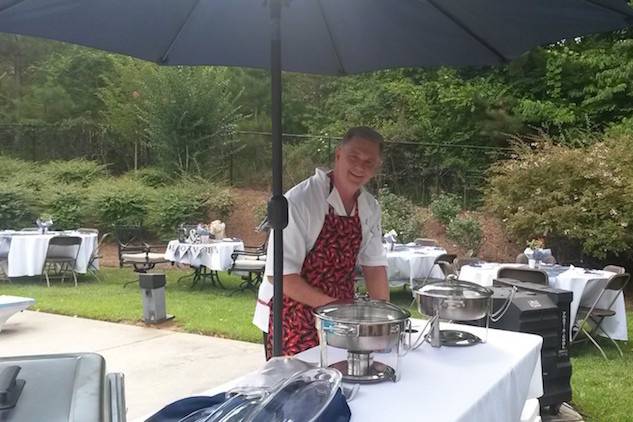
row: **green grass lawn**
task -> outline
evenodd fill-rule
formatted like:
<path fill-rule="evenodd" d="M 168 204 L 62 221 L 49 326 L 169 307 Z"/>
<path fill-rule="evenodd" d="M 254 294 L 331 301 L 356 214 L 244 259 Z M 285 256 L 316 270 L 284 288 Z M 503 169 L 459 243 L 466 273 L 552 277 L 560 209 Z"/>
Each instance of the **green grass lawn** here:
<path fill-rule="evenodd" d="M 133 283 L 123 289 L 123 282 L 138 278 L 136 274 L 127 269 L 106 268 L 101 271 L 102 282 L 86 279 L 81 280 L 78 288 L 67 282 L 62 285 L 57 282 L 50 289 L 36 279 L 20 279 L 12 283 L 0 283 L 0 294 L 6 294 L 32 297 L 36 299 L 35 310 L 116 322 L 139 323 L 142 318 L 142 307 L 139 289 Z M 221 279 L 227 290 L 215 288 L 191 289 L 188 284 L 179 285 L 175 282 L 186 271 L 170 269 L 166 271 L 168 282 L 166 296 L 168 313 L 176 315 L 173 325 L 184 331 L 261 343 L 261 333 L 251 322 L 255 301 L 255 294 L 249 291 L 230 295 L 240 282 L 238 277 L 222 273 Z M 633 347 L 629 344 L 620 343 L 626 355 L 622 360 L 615 349 L 605 341 L 601 341 L 610 357 L 608 362 L 590 345 L 575 346 L 572 355 L 573 372 L 572 383 L 574 400 L 572 404 L 590 421 L 633 421 Z M 392 293 L 392 301 L 407 308 L 411 301 L 410 293 L 396 288 Z M 633 338 L 633 331 L 629 327 L 629 337 Z M 421 316 L 412 310 L 413 317 Z M 628 313 L 629 321 L 633 317 L 633 313 Z"/>

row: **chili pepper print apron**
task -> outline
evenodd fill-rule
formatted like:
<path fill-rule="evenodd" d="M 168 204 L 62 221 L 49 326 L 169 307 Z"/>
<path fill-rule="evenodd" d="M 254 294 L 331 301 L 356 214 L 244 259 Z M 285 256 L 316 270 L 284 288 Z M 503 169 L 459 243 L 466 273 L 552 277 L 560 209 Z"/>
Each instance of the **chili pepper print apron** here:
<path fill-rule="evenodd" d="M 350 300 L 354 298 L 354 270 L 362 239 L 362 232 L 357 202 L 352 216 L 338 216 L 330 205 L 322 228 L 314 246 L 308 254 L 302 266 L 301 275 L 308 284 L 320 290 L 327 295 L 342 300 Z M 283 304 L 283 329 L 282 354 L 288 356 L 296 354 L 313 347 L 319 344 L 312 307 L 295 301 L 284 295 Z M 267 357 L 272 356 L 273 330 L 273 316 L 271 311 L 269 322 L 269 328 L 266 347 Z"/>

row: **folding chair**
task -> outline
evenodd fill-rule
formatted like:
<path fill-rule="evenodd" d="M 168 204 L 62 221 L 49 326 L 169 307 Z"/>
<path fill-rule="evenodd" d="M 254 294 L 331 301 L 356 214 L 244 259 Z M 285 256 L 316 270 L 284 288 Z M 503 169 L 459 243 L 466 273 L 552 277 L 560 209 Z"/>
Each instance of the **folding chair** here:
<path fill-rule="evenodd" d="M 435 264 L 439 266 L 445 278 L 446 278 L 450 275 L 455 275 L 456 273 L 453 263 L 457 256 L 453 254 L 443 254 L 438 256 L 435 260 Z"/>
<path fill-rule="evenodd" d="M 97 281 L 101 281 L 101 280 L 98 274 L 99 269 L 96 266 L 97 261 L 103 258 L 101 251 L 103 246 L 105 242 L 111 235 L 111 233 L 106 233 L 101 236 L 98 242 L 90 257 L 89 261 L 87 265 L 87 272 L 94 277 Z M 84 233 L 93 233 L 91 232 L 82 232 Z M 81 234 L 82 230 L 83 229 L 79 229 Z M 98 231 L 96 231 L 96 232 L 98 236 Z"/>
<path fill-rule="evenodd" d="M 603 268 L 604 271 L 612 272 L 616 274 L 622 274 L 626 272 L 625 268 L 620 266 L 612 265 L 608 265 Z"/>
<path fill-rule="evenodd" d="M 621 357 L 623 357 L 623 352 L 617 343 L 601 326 L 603 319 L 616 315 L 615 311 L 611 309 L 615 302 L 630 280 L 630 274 L 624 273 L 622 274 L 617 274 L 608 279 L 604 286 L 590 307 L 580 306 L 577 313 L 576 321 L 574 325 L 575 332 L 572 338 L 572 344 L 583 340 L 576 340 L 581 331 L 587 338 L 600 352 L 604 358 L 608 360 L 606 354 L 595 338 L 599 329 L 616 347 Z M 606 308 L 598 308 L 597 306 L 602 297 L 608 291 L 614 292 L 613 297 L 609 304 Z M 590 332 L 586 330 L 584 326 L 588 321 L 594 325 Z"/>
<path fill-rule="evenodd" d="M 45 277 L 48 288 L 50 285 L 50 278 L 60 278 L 62 283 L 64 282 L 65 274 L 70 273 L 74 281 L 75 287 L 77 287 L 77 276 L 75 270 L 75 266 L 77 258 L 82 241 L 81 237 L 71 236 L 55 236 L 49 240 L 47 251 L 40 278 Z"/>
<path fill-rule="evenodd" d="M 523 264 L 527 265 L 529 262 L 528 256 L 523 253 L 521 253 L 516 257 L 515 261 L 516 263 Z"/>
<path fill-rule="evenodd" d="M 416 245 L 417 246 L 428 246 L 435 247 L 439 246 L 439 244 L 435 239 L 427 238 L 417 238 L 413 241 Z"/>
<path fill-rule="evenodd" d="M 452 264 L 456 258 L 456 255 L 452 254 L 441 254 L 435 258 L 434 262 L 430 269 L 424 278 L 420 279 L 412 279 L 410 287 L 413 297 L 410 307 L 414 304 L 416 299 L 414 291 L 430 282 L 434 282 L 445 281 L 449 275 L 456 275 L 455 269 Z M 443 277 L 442 279 L 434 278 L 430 277 L 435 265 L 439 266 L 440 270 L 442 271 Z"/>
<path fill-rule="evenodd" d="M 483 261 L 479 258 L 475 257 L 458 257 L 453 261 L 453 265 L 456 272 L 459 273 L 462 267 L 467 265 L 478 264 L 482 262 Z"/>
<path fill-rule="evenodd" d="M 522 282 L 526 282 L 544 285 L 549 285 L 549 279 L 547 273 L 541 270 L 537 269 L 506 267 L 501 267 L 497 273 L 497 279 L 510 279 Z"/>
<path fill-rule="evenodd" d="M 542 263 L 550 265 L 553 265 L 557 263 L 557 261 L 555 257 L 551 255 L 547 255 L 542 261 Z"/>
<path fill-rule="evenodd" d="M 11 236 L 0 236 L 0 280 L 5 281 L 10 281 L 8 274 L 8 255 L 10 250 L 11 240 Z"/>

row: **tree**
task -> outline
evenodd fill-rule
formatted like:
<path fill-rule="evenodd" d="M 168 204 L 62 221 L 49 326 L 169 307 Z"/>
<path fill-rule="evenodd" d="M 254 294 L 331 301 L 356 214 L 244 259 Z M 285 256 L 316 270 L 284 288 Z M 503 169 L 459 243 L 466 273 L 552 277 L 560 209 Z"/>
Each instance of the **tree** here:
<path fill-rule="evenodd" d="M 171 172 L 217 176 L 223 172 L 227 163 L 225 159 L 230 153 L 236 128 L 241 116 L 237 101 L 239 97 L 230 91 L 227 75 L 227 70 L 223 68 L 162 67 L 150 74 L 146 81 L 147 95 L 142 97 L 142 114 L 147 124 L 147 137 L 159 163 L 162 167 Z"/>

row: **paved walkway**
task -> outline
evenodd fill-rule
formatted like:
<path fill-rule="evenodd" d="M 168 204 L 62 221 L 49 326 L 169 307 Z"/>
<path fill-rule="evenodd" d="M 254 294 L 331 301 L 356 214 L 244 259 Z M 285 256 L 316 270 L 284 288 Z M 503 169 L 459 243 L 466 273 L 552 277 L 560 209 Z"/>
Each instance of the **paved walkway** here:
<path fill-rule="evenodd" d="M 107 372 L 123 372 L 125 376 L 127 415 L 130 421 L 158 410 L 163 406 L 177 399 L 205 391 L 256 369 L 264 363 L 263 345 L 164 330 L 28 311 L 13 316 L 4 326 L 0 334 L 0 356 L 78 352 L 97 352 L 106 358 Z"/>

